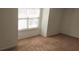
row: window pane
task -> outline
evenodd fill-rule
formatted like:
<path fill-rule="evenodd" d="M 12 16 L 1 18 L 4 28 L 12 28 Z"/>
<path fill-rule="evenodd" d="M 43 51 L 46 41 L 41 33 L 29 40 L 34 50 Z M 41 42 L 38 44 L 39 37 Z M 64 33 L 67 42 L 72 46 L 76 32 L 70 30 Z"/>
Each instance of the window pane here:
<path fill-rule="evenodd" d="M 27 27 L 27 20 L 25 19 L 19 19 L 18 22 L 18 30 L 26 29 Z"/>
<path fill-rule="evenodd" d="M 37 28 L 39 25 L 39 19 L 29 19 L 28 22 L 29 20 L 28 25 L 28 27 L 31 28 Z"/>
<path fill-rule="evenodd" d="M 18 18 L 26 18 L 27 14 L 26 14 L 27 12 L 26 8 L 19 8 L 18 11 Z"/>
<path fill-rule="evenodd" d="M 28 18 L 39 17 L 40 15 L 40 9 L 38 8 L 19 8 L 18 11 L 18 18 L 25 18 L 30 17 Z"/>
<path fill-rule="evenodd" d="M 38 8 L 27 8 L 27 14 L 29 18 L 38 17 L 40 16 L 40 9 Z"/>

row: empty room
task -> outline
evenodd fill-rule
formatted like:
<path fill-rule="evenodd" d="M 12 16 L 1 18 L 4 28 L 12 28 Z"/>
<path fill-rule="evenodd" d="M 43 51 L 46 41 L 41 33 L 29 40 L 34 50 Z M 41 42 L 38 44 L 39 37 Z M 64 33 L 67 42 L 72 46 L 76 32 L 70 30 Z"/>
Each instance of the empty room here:
<path fill-rule="evenodd" d="M 0 51 L 79 51 L 79 8 L 0 8 Z"/>

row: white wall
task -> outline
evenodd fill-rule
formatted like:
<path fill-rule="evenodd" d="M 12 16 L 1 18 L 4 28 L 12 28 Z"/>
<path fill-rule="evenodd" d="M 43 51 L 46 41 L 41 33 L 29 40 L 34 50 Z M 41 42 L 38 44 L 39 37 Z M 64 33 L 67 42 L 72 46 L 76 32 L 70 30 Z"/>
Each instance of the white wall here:
<path fill-rule="evenodd" d="M 17 24 L 18 26 L 17 22 L 18 18 L 17 20 L 18 16 L 17 17 L 18 13 L 18 9 L 12 8 L 14 9 L 6 8 L 2 8 L 4 9 L 0 8 L 0 28 L 3 30 L 0 30 L 0 35 L 1 33 L 0 40 L 0 50 L 1 50 L 15 46 L 16 46 L 17 38 L 17 31 L 18 33 L 17 28 Z"/>
<path fill-rule="evenodd" d="M 60 26 L 61 20 L 63 15 L 64 9 L 60 8 L 51 8 L 50 11 L 48 24 L 47 35 L 47 36 L 54 35 L 60 33 Z"/>
<path fill-rule="evenodd" d="M 72 36 L 79 38 L 79 9 L 65 9 L 64 14 L 62 21 L 61 32 L 62 33 Z"/>
<path fill-rule="evenodd" d="M 38 29 L 40 28 L 36 29 L 24 30 L 18 31 L 18 39 L 21 39 L 30 37 L 35 36 L 40 34 L 40 29 Z"/>
<path fill-rule="evenodd" d="M 49 16 L 50 8 L 44 8 L 42 11 L 42 15 L 41 28 L 41 35 L 45 37 L 47 36 L 47 32 L 48 24 Z"/>
<path fill-rule="evenodd" d="M 69 35 L 75 37 L 79 38 L 79 25 L 78 27 L 79 23 L 79 9 L 78 8 L 74 9 L 76 8 L 71 9 L 73 8 L 68 9 L 70 8 L 66 9 L 68 8 L 64 9 L 65 8 L 61 9 L 63 8 L 51 8 L 50 11 L 48 22 L 48 26 L 47 24 L 48 27 L 47 32 L 47 36 L 55 35 L 56 34 L 61 33 Z"/>

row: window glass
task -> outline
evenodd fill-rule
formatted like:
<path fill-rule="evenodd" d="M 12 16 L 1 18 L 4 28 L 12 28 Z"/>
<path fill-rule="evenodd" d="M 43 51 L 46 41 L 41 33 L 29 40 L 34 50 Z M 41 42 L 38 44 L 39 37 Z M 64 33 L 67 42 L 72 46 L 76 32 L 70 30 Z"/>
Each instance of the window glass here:
<path fill-rule="evenodd" d="M 26 29 L 27 27 L 27 20 L 25 19 L 21 19 L 23 20 L 18 20 L 18 30 Z"/>
<path fill-rule="evenodd" d="M 39 19 L 29 19 L 28 23 L 28 27 L 31 28 L 37 28 L 39 25 Z"/>
<path fill-rule="evenodd" d="M 40 13 L 40 9 L 38 8 L 19 8 L 18 11 L 18 30 L 20 30 L 30 28 L 35 28 L 39 27 L 39 21 Z"/>

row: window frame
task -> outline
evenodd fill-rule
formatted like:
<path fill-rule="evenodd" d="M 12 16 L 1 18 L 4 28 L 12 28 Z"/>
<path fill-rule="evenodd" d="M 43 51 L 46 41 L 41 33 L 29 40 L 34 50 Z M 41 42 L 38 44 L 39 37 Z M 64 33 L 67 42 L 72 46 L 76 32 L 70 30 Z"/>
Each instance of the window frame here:
<path fill-rule="evenodd" d="M 19 20 L 20 19 L 21 20 L 22 19 L 26 19 L 27 20 L 27 28 L 22 29 L 18 29 L 18 31 L 27 30 L 39 29 L 40 27 L 40 23 L 41 13 L 41 9 L 39 7 L 39 13 L 40 11 L 39 16 L 40 17 L 33 17 L 29 18 L 31 17 L 19 18 L 18 17 L 18 22 Z M 29 27 L 28 21 L 29 23 L 29 19 L 38 19 L 38 23 L 39 21 L 38 26 L 39 27 L 29 28 L 28 25 Z"/>

